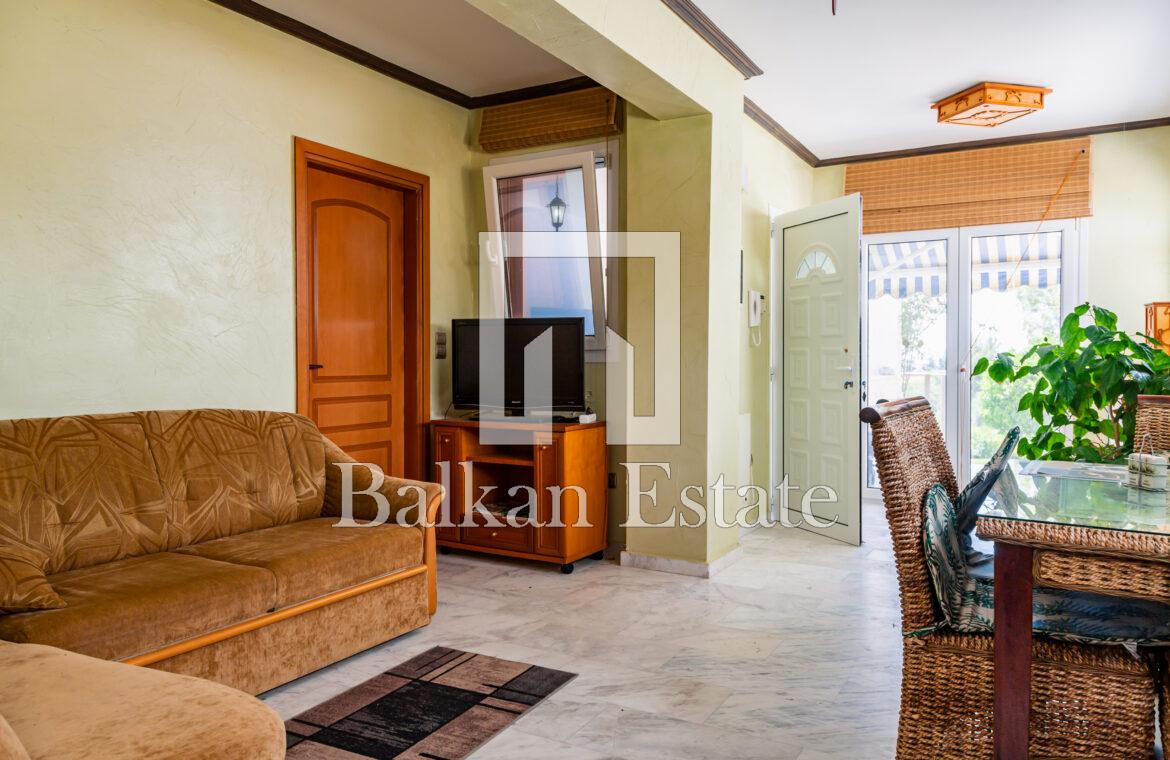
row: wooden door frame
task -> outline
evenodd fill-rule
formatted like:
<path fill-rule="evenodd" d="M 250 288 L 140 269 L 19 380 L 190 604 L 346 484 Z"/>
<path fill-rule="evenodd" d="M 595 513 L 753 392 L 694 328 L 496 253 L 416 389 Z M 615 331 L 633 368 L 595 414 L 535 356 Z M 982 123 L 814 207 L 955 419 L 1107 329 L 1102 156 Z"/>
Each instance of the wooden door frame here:
<path fill-rule="evenodd" d="M 314 305 L 310 274 L 311 250 L 307 173 L 310 166 L 331 170 L 401 191 L 404 195 L 404 216 L 407 223 L 404 232 L 405 351 L 404 406 L 405 476 L 410 478 L 426 480 L 426 431 L 430 416 L 429 316 L 429 178 L 424 175 L 299 137 L 294 137 L 295 231 L 296 251 L 296 400 L 298 414 L 310 416 L 307 374 L 310 360 L 309 337 L 312 310 Z"/>

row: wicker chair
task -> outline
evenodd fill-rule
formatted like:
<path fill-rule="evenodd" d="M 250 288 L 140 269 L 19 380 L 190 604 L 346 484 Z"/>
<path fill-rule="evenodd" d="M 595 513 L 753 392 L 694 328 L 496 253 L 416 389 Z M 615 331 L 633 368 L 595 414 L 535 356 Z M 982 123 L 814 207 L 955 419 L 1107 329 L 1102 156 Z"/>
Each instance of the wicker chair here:
<path fill-rule="evenodd" d="M 1133 451 L 1142 451 L 1148 435 L 1148 445 L 1155 451 L 1170 451 L 1170 396 L 1162 395 L 1139 395 L 1137 399 L 1136 422 L 1133 443 Z"/>
<path fill-rule="evenodd" d="M 954 500 L 959 491 L 946 447 L 931 407 L 924 398 L 917 397 L 862 410 L 861 419 L 872 426 L 874 452 L 893 543 L 900 590 L 904 637 L 902 695 L 896 756 L 902 760 L 964 760 L 993 757 L 993 636 L 953 632 L 941 627 L 922 547 L 923 498 L 934 483 L 941 483 Z M 1032 758 L 1145 758 L 1153 756 L 1154 738 L 1155 687 L 1148 668 L 1120 647 L 1085 646 L 1036 638 L 1033 642 L 1030 748 Z"/>

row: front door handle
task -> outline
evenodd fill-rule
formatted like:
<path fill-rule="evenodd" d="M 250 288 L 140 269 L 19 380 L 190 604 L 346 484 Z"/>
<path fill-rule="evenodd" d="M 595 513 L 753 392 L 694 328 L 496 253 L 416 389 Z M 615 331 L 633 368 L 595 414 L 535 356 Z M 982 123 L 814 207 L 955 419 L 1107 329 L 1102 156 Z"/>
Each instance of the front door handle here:
<path fill-rule="evenodd" d="M 854 382 L 851 380 L 845 380 L 843 384 L 844 389 L 849 390 L 847 389 L 851 389 L 854 385 Z"/>

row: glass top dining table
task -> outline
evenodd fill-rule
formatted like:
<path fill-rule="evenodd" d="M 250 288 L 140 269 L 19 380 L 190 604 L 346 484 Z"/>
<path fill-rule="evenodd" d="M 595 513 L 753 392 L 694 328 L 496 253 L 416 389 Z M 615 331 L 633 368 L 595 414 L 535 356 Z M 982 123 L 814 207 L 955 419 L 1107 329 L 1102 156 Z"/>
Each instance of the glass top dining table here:
<path fill-rule="evenodd" d="M 1074 562 L 1106 563 L 1123 562 L 1121 575 L 1128 576 L 1135 572 L 1152 573 L 1164 588 L 1170 578 L 1170 495 L 1129 487 L 1126 466 L 1077 463 L 1013 461 L 998 479 L 978 513 L 977 532 L 980 537 L 995 542 L 995 620 L 994 641 L 995 663 L 994 745 L 996 758 L 1028 758 L 1030 718 L 1033 578 L 1041 555 L 1062 556 Z"/>
<path fill-rule="evenodd" d="M 979 517 L 1006 520 L 1170 536 L 1170 493 L 1141 490 L 1127 485 L 1127 471 L 1125 465 L 1094 465 L 1082 463 L 1017 461 L 1012 463 L 996 482 L 979 512 Z"/>

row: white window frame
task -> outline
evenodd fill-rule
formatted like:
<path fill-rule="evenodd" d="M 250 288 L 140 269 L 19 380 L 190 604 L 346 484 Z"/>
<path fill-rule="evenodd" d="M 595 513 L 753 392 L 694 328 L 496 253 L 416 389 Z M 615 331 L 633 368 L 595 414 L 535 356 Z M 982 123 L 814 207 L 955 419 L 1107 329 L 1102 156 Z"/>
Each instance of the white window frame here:
<path fill-rule="evenodd" d="M 971 282 L 971 240 L 977 237 L 1048 232 L 1061 232 L 1061 319 L 1084 300 L 1087 245 L 1087 219 L 1059 219 L 1042 223 L 1026 222 L 862 235 L 862 288 L 861 292 L 862 366 L 869 369 L 869 319 L 868 315 L 869 245 L 874 244 L 945 240 L 947 245 L 947 347 L 946 408 L 944 434 L 959 483 L 966 483 L 971 477 L 970 437 L 971 433 L 971 365 L 978 357 L 968 357 L 971 339 L 970 306 Z M 869 487 L 865 479 L 869 454 L 862 429 L 862 498 L 881 500 L 880 489 Z M 872 405 L 877 399 L 868 397 L 865 404 Z"/>
<path fill-rule="evenodd" d="M 607 315 L 612 313 L 616 289 L 614 279 L 617 267 L 609 266 L 610 260 L 603 260 L 602 235 L 610 230 L 601 230 L 596 173 L 599 166 L 606 166 L 606 227 L 612 228 L 617 217 L 617 172 L 606 142 L 591 145 L 497 158 L 483 169 L 485 207 L 489 231 L 499 232 L 503 226 L 500 215 L 498 183 L 502 179 L 578 168 L 582 170 L 586 209 L 587 243 L 589 255 L 590 286 L 595 335 L 586 335 L 586 357 L 588 361 L 605 361 Z"/>

